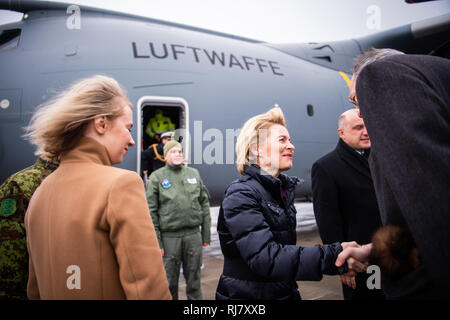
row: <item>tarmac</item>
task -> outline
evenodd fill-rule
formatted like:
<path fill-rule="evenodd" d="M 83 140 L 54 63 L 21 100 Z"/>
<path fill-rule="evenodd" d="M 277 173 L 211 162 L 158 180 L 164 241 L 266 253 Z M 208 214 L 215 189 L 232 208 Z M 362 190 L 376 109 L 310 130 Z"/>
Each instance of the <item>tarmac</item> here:
<path fill-rule="evenodd" d="M 223 256 L 221 250 L 216 227 L 219 207 L 211 207 L 211 245 L 203 248 L 203 268 L 201 272 L 201 280 L 203 300 L 215 300 L 215 293 L 217 286 L 223 267 Z M 325 275 L 321 281 L 298 281 L 299 290 L 303 300 L 343 300 L 342 289 L 338 276 L 329 276 Z M 313 211 L 312 203 L 308 202 L 299 202 L 295 204 L 297 211 L 297 245 L 302 246 L 313 246 L 318 244 L 322 244 L 318 231 Z M 179 300 L 186 300 L 186 285 L 181 271 L 179 286 Z"/>

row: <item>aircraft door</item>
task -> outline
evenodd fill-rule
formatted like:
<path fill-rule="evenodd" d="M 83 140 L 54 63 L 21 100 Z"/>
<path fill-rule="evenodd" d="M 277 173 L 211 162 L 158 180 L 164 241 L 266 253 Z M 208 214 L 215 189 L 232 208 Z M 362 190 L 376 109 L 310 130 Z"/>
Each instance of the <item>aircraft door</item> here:
<path fill-rule="evenodd" d="M 138 146 L 137 167 L 143 179 L 144 175 L 142 168 L 142 152 L 160 143 L 160 135 L 167 131 L 173 131 L 175 140 L 179 141 L 182 145 L 185 158 L 188 159 L 190 149 L 188 133 L 189 131 L 189 111 L 187 102 L 183 98 L 173 97 L 146 96 L 138 100 L 137 124 L 139 124 L 137 131 L 137 142 Z"/>

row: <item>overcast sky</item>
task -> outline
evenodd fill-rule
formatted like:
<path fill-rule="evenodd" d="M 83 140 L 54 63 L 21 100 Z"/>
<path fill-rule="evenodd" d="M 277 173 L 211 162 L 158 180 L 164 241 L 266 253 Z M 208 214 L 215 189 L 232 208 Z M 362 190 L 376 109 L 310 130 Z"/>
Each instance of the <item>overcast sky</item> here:
<path fill-rule="evenodd" d="M 102 8 L 129 13 L 223 32 L 263 41 L 277 43 L 316 41 L 339 40 L 363 36 L 368 34 L 443 14 L 450 13 L 450 0 L 442 0 L 413 4 L 408 4 L 401 0 L 219 0 L 79 0 L 63 1 L 64 2 Z M 0 12 L 0 22 L 5 22 L 10 18 L 10 13 Z"/>

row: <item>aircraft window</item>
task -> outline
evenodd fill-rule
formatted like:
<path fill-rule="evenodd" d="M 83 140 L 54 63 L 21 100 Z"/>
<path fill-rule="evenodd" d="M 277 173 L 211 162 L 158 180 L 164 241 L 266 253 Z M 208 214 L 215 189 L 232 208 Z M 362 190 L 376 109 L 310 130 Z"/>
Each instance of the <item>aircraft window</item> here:
<path fill-rule="evenodd" d="M 318 59 L 329 62 L 330 64 L 332 61 L 332 60 L 330 56 L 314 56 L 315 59 Z"/>
<path fill-rule="evenodd" d="M 9 50 L 17 47 L 18 46 L 21 33 L 21 29 L 12 29 L 10 30 L 3 30 L 0 35 L 0 50 Z"/>
<path fill-rule="evenodd" d="M 313 105 L 309 104 L 307 106 L 307 112 L 308 116 L 312 117 L 314 114 L 314 110 Z"/>

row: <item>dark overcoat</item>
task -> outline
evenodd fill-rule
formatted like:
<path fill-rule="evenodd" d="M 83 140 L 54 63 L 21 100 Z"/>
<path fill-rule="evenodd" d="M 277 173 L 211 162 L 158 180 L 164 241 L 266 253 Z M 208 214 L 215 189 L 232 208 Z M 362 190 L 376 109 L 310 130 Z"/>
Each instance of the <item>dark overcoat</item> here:
<path fill-rule="evenodd" d="M 311 174 L 314 212 L 320 235 L 323 243 L 355 241 L 361 244 L 369 243 L 374 233 L 381 225 L 381 221 L 375 192 L 367 158 L 370 153 L 370 149 L 365 150 L 363 155 L 358 153 L 340 138 L 335 149 L 315 162 L 312 167 Z M 356 289 L 343 285 L 344 299 L 381 299 L 385 297 L 379 290 L 369 290 L 366 283 L 369 274 L 359 273 L 356 278 Z"/>
<path fill-rule="evenodd" d="M 450 61 L 443 58 L 421 55 L 394 55 L 380 60 L 366 66 L 359 75 L 356 82 L 356 91 L 362 116 L 371 139 L 372 152 L 369 160 L 380 211 L 382 223 L 400 226 L 408 230 L 417 244 L 422 262 L 421 266 L 395 283 L 382 283 L 385 293 L 392 298 L 418 298 L 449 297 L 450 279 L 449 269 L 450 261 L 450 92 Z"/>

